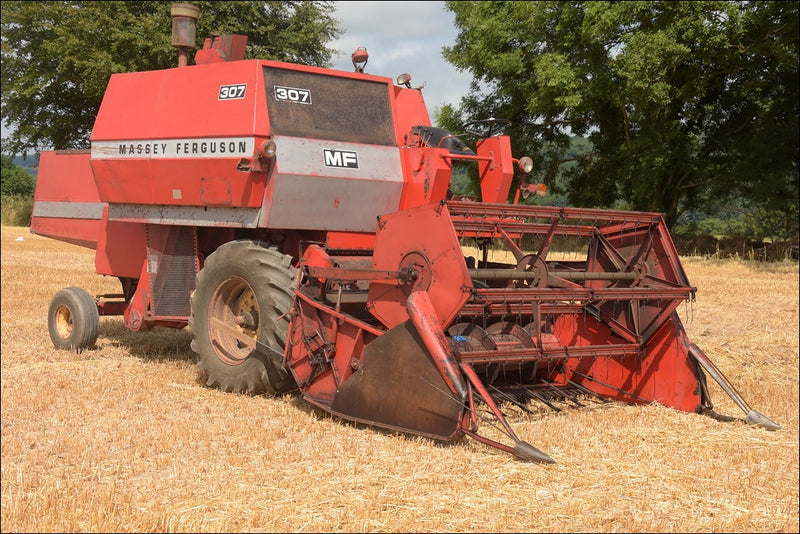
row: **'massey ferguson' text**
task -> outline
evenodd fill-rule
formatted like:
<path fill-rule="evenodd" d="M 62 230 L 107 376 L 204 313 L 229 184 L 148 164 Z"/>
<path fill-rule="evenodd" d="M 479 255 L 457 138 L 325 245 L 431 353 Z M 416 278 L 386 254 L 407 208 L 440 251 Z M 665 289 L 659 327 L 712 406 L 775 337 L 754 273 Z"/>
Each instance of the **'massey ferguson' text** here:
<path fill-rule="evenodd" d="M 255 142 L 253 138 L 216 138 L 212 139 L 183 139 L 142 141 L 138 140 L 113 141 L 92 142 L 92 158 L 169 158 L 192 157 L 244 157 L 252 155 Z"/>

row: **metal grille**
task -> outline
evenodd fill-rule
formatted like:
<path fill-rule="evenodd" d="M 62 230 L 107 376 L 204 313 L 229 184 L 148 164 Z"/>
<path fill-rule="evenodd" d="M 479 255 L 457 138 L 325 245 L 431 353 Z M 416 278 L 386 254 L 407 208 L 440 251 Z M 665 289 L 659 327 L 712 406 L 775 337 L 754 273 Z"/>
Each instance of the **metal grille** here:
<path fill-rule="evenodd" d="M 188 317 L 190 313 L 190 296 L 195 287 L 195 279 L 198 268 L 196 250 L 197 246 L 195 229 L 191 227 L 168 227 L 148 226 L 147 236 L 148 244 L 148 269 L 150 276 L 153 314 L 157 317 Z"/>

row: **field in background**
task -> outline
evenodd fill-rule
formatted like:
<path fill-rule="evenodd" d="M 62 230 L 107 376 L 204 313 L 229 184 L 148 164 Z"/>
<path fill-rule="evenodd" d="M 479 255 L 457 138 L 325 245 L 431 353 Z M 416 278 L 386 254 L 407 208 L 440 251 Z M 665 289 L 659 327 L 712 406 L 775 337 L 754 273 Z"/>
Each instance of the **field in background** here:
<path fill-rule="evenodd" d="M 773 432 L 655 406 L 596 405 L 589 408 L 531 414 L 508 412 L 518 436 L 557 459 L 554 465 L 530 464 L 471 440 L 446 445 L 417 437 L 393 434 L 351 424 L 317 411 L 294 396 L 271 398 L 226 394 L 200 385 L 187 330 L 156 329 L 145 333 L 129 333 L 119 318 L 102 318 L 97 349 L 76 353 L 53 350 L 45 319 L 50 298 L 62 287 L 77 285 L 94 294 L 119 292 L 118 281 L 94 275 L 93 251 L 31 235 L 26 228 L 2 227 L 2 481 L 2 532 L 43 531 L 168 531 L 231 532 L 235 531 L 348 532 L 388 531 L 557 532 L 589 531 L 694 532 L 798 532 L 798 263 L 769 264 L 684 258 L 689 281 L 698 288 L 697 301 L 678 309 L 690 336 L 718 365 L 753 407 L 784 426 Z M 710 384 L 717 411 L 739 417 L 742 413 L 715 384 Z"/>

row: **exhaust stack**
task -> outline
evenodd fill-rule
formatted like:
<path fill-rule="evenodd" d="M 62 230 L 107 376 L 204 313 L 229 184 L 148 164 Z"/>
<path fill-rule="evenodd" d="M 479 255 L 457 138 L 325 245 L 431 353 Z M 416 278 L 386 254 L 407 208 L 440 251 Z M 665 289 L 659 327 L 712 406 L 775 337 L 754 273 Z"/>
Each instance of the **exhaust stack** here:
<path fill-rule="evenodd" d="M 171 9 L 172 23 L 172 46 L 178 48 L 179 56 L 178 67 L 183 67 L 188 66 L 187 51 L 196 47 L 196 23 L 200 14 L 200 10 L 196 7 L 190 4 L 184 3 L 177 3 L 172 5 Z"/>

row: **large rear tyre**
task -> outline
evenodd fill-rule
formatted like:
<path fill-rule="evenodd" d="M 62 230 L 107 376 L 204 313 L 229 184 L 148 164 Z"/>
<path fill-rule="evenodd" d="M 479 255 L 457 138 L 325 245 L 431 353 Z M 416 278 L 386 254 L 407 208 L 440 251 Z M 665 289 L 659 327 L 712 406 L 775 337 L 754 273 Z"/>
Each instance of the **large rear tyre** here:
<path fill-rule="evenodd" d="M 50 337 L 55 347 L 59 349 L 74 350 L 82 350 L 94 346 L 98 336 L 99 322 L 99 313 L 95 300 L 86 290 L 76 287 L 67 287 L 57 292 L 51 300 L 48 311 L 48 328 Z"/>
<path fill-rule="evenodd" d="M 292 305 L 297 279 L 297 269 L 291 266 L 292 258 L 258 241 L 241 240 L 225 243 L 209 256 L 197 277 L 196 288 L 191 297 L 191 312 L 189 323 L 193 336 L 191 347 L 198 354 L 200 370 L 206 374 L 206 384 L 228 392 L 275 395 L 296 389 L 293 376 L 283 365 L 282 357 L 288 331 L 288 311 Z"/>

